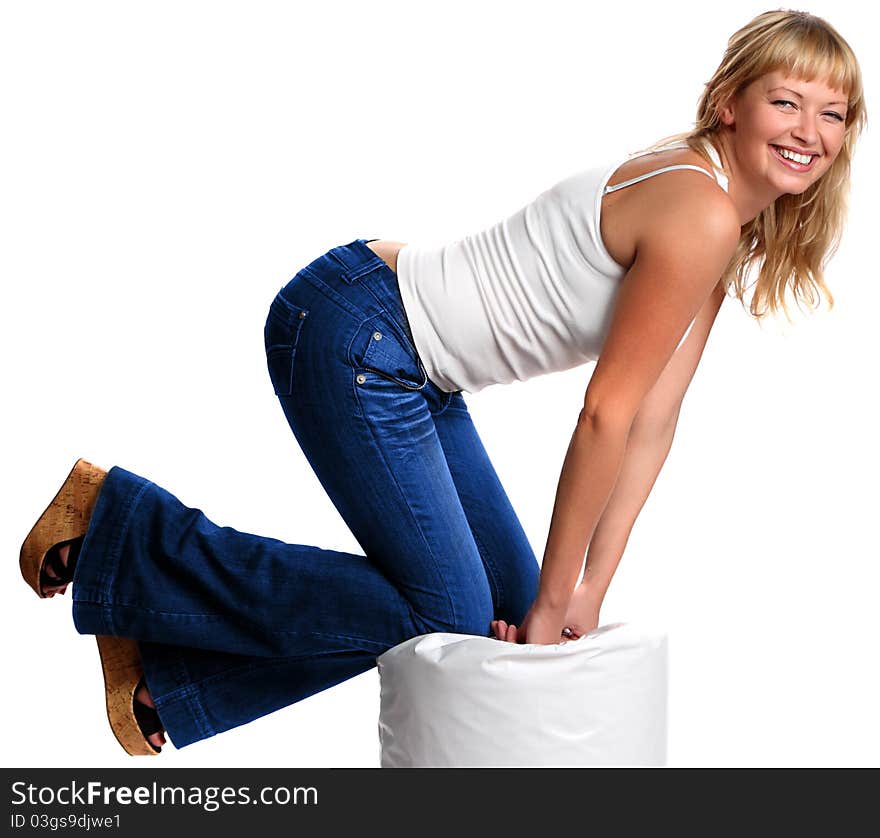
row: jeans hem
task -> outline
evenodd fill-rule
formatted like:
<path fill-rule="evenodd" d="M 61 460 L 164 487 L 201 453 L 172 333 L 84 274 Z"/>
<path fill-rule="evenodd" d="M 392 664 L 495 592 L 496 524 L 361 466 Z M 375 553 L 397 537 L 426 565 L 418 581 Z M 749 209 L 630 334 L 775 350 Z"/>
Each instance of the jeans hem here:
<path fill-rule="evenodd" d="M 73 618 L 79 632 L 112 635 L 117 634 L 112 613 L 113 594 L 123 545 L 132 515 L 151 481 L 114 465 L 106 475 L 99 491 L 74 571 L 73 586 Z"/>
<path fill-rule="evenodd" d="M 154 698 L 154 703 L 167 737 L 177 749 L 214 736 L 215 732 L 208 723 L 201 695 L 196 686 L 190 686 L 185 693 L 176 695 L 170 699 L 164 701 L 162 697 Z M 145 679 L 149 687 L 149 678 L 146 674 L 146 663 L 145 665 Z"/>
<path fill-rule="evenodd" d="M 179 749 L 199 740 L 213 736 L 216 732 L 210 724 L 204 706 L 202 694 L 197 685 L 193 683 L 182 653 L 170 646 L 139 641 L 138 646 L 143 668 L 145 681 L 166 734 L 174 746 Z"/>
<path fill-rule="evenodd" d="M 94 592 L 86 594 L 80 593 L 82 598 L 73 602 L 72 609 L 72 615 L 75 628 L 79 634 L 88 635 L 113 635 L 112 626 L 111 608 L 109 604 L 93 600 Z M 87 595 L 92 601 L 86 600 Z"/>

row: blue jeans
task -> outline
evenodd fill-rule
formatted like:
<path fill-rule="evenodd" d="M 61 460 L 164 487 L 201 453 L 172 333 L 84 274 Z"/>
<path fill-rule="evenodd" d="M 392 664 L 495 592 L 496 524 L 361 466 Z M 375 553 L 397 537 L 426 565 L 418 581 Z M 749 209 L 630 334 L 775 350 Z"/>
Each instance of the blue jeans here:
<path fill-rule="evenodd" d="M 272 300 L 264 330 L 269 375 L 286 420 L 320 482 L 365 553 L 360 555 L 285 542 L 217 525 L 155 483 L 115 465 L 102 484 L 77 563 L 72 588 L 74 622 L 78 633 L 126 636 L 138 641 L 146 681 L 169 739 L 179 748 L 263 716 L 373 668 L 380 653 L 414 636 L 439 631 L 489 636 L 492 618 L 519 624 L 538 593 L 539 564 L 472 422 L 462 392 L 441 391 L 426 375 L 408 327 L 394 272 L 359 239 L 328 251 L 296 274 Z"/>

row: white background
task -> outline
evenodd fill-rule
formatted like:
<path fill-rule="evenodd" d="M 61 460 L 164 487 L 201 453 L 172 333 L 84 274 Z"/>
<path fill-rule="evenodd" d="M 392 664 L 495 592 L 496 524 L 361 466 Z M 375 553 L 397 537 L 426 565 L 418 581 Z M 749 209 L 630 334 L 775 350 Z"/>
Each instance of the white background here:
<path fill-rule="evenodd" d="M 299 268 L 329 248 L 361 237 L 437 243 L 493 225 L 572 172 L 692 126 L 697 100 L 734 30 L 771 6 L 762 2 L 589 4 L 581 2 L 200 3 L 5 3 L 0 30 L 2 90 L 3 458 L 3 762 L 9 766 L 379 766 L 377 669 L 237 729 L 153 759 L 131 760 L 107 728 L 96 645 L 72 627 L 70 596 L 39 601 L 20 579 L 16 558 L 22 540 L 79 455 L 107 468 L 115 463 L 151 479 L 220 525 L 332 549 L 361 552 L 300 452 L 270 387 L 261 332 L 271 297 Z M 670 648 L 670 766 L 873 765 L 880 763 L 876 516 L 878 457 L 876 387 L 878 285 L 869 202 L 878 189 L 876 141 L 867 132 L 856 154 L 849 224 L 826 274 L 836 308 L 761 327 L 733 300 L 726 300 L 683 408 L 672 451 L 636 526 L 603 608 L 601 624 L 625 620 L 667 630 Z M 475 421 L 539 558 L 543 552 L 559 471 L 593 365 L 465 396 Z M 870 110 L 877 78 L 876 50 L 863 3 L 810 3 L 846 37 L 862 62 Z"/>

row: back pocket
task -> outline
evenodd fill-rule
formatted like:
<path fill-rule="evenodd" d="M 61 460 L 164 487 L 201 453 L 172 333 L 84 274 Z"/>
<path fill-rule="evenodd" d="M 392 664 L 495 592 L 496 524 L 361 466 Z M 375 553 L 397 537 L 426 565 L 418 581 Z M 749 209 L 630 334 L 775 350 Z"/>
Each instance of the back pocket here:
<path fill-rule="evenodd" d="M 268 370 L 275 394 L 279 396 L 288 396 L 292 394 L 294 379 L 294 363 L 298 341 L 304 323 L 308 315 L 308 310 L 298 306 L 277 295 L 271 304 L 264 328 L 264 344 L 266 353 Z"/>

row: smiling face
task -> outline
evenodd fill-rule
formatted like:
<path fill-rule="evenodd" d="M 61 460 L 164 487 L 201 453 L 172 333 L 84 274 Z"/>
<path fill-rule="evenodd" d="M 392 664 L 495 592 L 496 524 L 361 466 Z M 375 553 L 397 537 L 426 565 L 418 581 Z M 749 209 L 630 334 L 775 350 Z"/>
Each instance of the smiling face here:
<path fill-rule="evenodd" d="M 826 85 L 823 80 L 804 81 L 781 72 L 772 72 L 758 78 L 720 112 L 722 124 L 731 129 L 730 140 L 740 166 L 748 171 L 749 179 L 756 184 L 763 180 L 769 192 L 799 194 L 828 171 L 843 145 L 847 107 L 845 94 Z M 784 159 L 778 146 L 811 153 L 808 165 Z"/>

